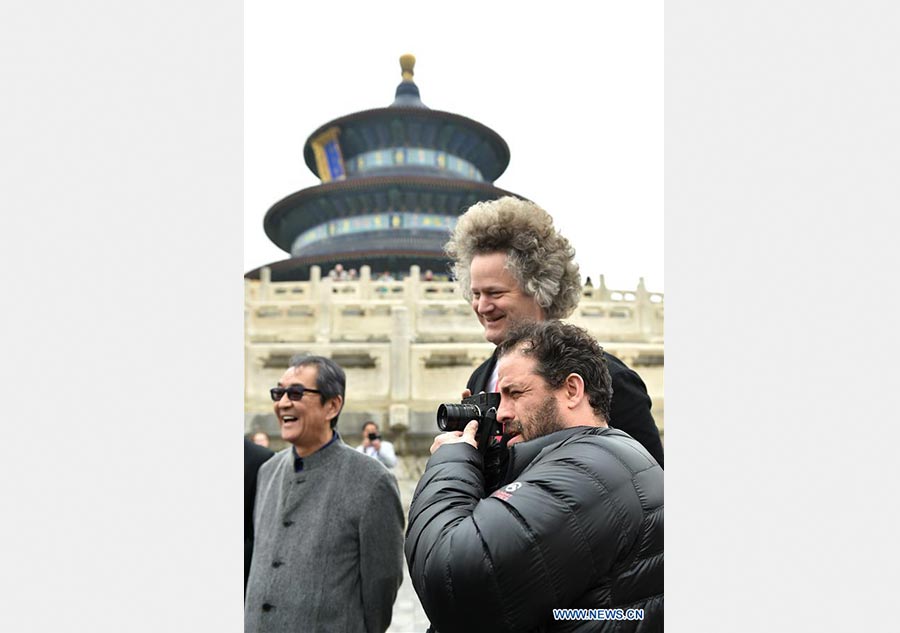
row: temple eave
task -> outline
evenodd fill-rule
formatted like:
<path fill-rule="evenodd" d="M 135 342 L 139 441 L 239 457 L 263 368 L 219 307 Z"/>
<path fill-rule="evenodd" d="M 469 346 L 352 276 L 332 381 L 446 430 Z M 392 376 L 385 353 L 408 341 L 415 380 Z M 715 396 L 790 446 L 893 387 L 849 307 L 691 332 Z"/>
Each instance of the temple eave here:
<path fill-rule="evenodd" d="M 316 185 L 291 194 L 271 207 L 264 218 L 264 230 L 269 239 L 286 252 L 290 251 L 294 239 L 305 230 L 329 221 L 380 212 L 427 212 L 458 216 L 474 203 L 510 195 L 523 197 L 490 184 L 462 180 L 432 177 L 398 175 L 367 178 L 359 178 Z"/>
<path fill-rule="evenodd" d="M 444 146 L 438 140 L 438 133 L 426 146 L 445 151 L 462 151 L 463 157 L 479 163 L 487 180 L 494 181 L 505 171 L 510 159 L 510 150 L 505 140 L 492 129 L 478 122 L 458 114 L 424 108 L 395 106 L 362 111 L 339 117 L 320 126 L 306 140 L 303 151 L 305 163 L 314 174 L 320 176 L 312 145 L 314 140 L 332 127 L 340 128 L 342 134 L 368 127 L 373 128 L 381 126 L 390 130 L 372 136 L 365 144 L 369 149 L 380 149 L 390 146 L 390 138 L 398 132 L 402 136 L 393 140 L 399 145 L 410 145 L 416 142 L 406 134 L 414 126 L 455 127 L 472 139 L 478 139 L 481 143 L 469 146 L 468 150 Z M 491 157 L 482 156 L 477 149 L 490 148 Z M 391 124 L 396 122 L 400 124 L 399 132 Z M 348 158 L 354 153 L 344 147 Z"/>

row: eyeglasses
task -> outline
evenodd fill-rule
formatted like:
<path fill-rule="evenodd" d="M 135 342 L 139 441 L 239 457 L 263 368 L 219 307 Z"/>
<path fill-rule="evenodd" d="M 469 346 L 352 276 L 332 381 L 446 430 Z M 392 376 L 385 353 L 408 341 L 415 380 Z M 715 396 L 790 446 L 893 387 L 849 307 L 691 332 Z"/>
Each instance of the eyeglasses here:
<path fill-rule="evenodd" d="M 286 388 L 282 387 L 275 387 L 270 389 L 270 395 L 273 401 L 280 401 L 285 394 L 287 394 L 290 401 L 297 401 L 301 400 L 306 392 L 309 392 L 321 394 L 321 391 L 305 387 L 302 385 L 292 385 Z"/>

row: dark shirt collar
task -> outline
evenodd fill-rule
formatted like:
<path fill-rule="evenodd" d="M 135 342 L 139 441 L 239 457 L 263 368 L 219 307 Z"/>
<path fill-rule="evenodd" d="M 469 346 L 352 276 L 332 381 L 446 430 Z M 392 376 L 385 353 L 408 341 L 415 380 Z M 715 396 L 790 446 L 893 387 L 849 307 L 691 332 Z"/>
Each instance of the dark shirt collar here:
<path fill-rule="evenodd" d="M 295 446 L 292 446 L 292 451 L 294 471 L 295 473 L 303 471 L 304 466 L 304 462 L 302 457 L 298 454 Z M 318 453 L 332 444 L 340 437 L 337 431 L 333 430 L 333 434 L 331 440 L 330 440 L 316 451 L 312 454 Z M 312 455 L 306 457 L 311 457 Z"/>

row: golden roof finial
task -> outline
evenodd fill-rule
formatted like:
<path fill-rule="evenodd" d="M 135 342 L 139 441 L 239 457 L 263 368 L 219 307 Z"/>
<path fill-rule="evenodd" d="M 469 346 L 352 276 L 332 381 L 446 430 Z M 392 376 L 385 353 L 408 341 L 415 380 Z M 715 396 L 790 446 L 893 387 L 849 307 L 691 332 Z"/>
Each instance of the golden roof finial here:
<path fill-rule="evenodd" d="M 400 56 L 400 63 L 402 71 L 402 77 L 403 81 L 412 82 L 414 73 L 415 56 L 411 54 L 405 54 Z"/>

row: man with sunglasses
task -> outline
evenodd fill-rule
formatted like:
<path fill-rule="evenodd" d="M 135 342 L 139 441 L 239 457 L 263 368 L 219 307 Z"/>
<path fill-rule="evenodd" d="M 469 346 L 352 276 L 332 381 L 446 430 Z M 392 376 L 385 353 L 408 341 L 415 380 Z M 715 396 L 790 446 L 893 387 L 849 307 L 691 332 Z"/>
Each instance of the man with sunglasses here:
<path fill-rule="evenodd" d="M 270 390 L 282 438 L 290 445 L 260 467 L 254 513 L 255 540 L 245 607 L 245 633 L 272 631 L 309 631 L 384 632 L 390 624 L 393 604 L 402 580 L 404 518 L 396 480 L 386 468 L 343 443 L 335 427 L 343 405 L 346 379 L 343 369 L 330 359 L 319 356 L 295 356 L 276 387 Z"/>

